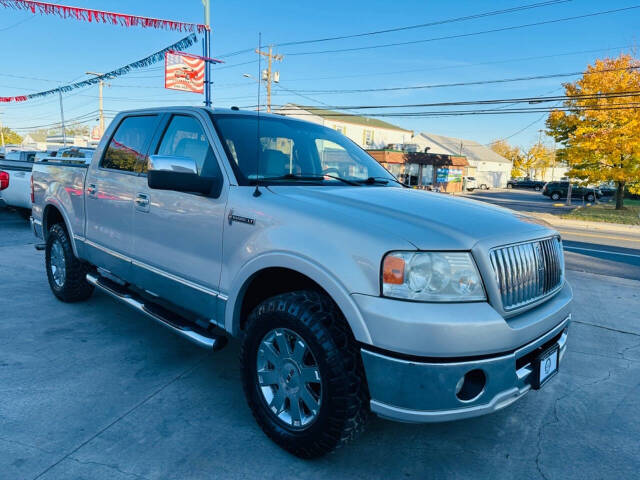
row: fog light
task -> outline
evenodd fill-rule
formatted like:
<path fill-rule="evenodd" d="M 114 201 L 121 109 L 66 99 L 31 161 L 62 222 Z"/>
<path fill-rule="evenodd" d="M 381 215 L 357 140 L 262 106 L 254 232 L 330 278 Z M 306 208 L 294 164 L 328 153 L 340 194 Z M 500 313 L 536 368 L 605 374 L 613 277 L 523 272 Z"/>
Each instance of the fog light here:
<path fill-rule="evenodd" d="M 486 375 L 481 369 L 475 369 L 466 373 L 456 384 L 456 397 L 460 400 L 466 402 L 476 399 L 484 390 L 486 383 Z"/>

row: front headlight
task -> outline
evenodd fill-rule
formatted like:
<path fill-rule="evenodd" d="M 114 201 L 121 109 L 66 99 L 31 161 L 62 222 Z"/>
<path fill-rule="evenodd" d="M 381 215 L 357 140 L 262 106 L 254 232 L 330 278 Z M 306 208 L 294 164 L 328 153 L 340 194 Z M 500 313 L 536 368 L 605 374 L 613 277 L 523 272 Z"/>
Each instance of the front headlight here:
<path fill-rule="evenodd" d="M 383 258 L 382 273 L 382 292 L 384 296 L 417 301 L 440 302 L 482 301 L 486 299 L 480 275 L 470 253 L 466 252 L 391 252 Z"/>

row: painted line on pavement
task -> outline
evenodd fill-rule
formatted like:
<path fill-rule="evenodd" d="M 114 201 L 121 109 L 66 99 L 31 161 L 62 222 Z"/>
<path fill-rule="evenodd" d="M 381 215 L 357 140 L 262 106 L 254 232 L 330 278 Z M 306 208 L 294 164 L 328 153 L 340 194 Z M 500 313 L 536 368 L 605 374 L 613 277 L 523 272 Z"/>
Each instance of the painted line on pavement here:
<path fill-rule="evenodd" d="M 577 247 L 567 246 L 565 245 L 563 246 L 565 250 L 575 250 L 584 251 L 597 252 L 606 254 L 619 255 L 634 257 L 640 258 L 640 254 L 632 254 L 620 252 L 605 250 L 593 249 Z"/>
<path fill-rule="evenodd" d="M 565 230 L 561 228 L 556 228 L 562 235 L 564 240 L 566 235 L 581 236 L 599 238 L 609 239 L 616 240 L 634 242 L 640 242 L 640 238 L 629 237 L 619 236 L 605 235 L 583 232 L 572 230 Z"/>

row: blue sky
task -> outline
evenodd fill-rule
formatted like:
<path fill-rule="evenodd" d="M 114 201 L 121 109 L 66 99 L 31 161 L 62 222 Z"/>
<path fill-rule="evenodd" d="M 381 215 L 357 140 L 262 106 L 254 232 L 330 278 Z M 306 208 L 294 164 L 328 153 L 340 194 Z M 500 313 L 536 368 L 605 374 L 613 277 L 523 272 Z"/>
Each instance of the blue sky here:
<path fill-rule="evenodd" d="M 418 40 L 506 27 L 632 6 L 640 2 L 575 0 L 545 7 L 467 21 L 351 39 L 278 48 L 285 61 L 276 65 L 281 75 L 281 87 L 294 91 L 377 88 L 476 81 L 580 71 L 596 58 L 628 51 L 638 42 L 637 27 L 640 22 L 640 9 L 559 23 L 418 44 L 329 54 L 299 55 L 295 53 Z M 84 71 L 108 71 L 146 56 L 184 37 L 184 33 L 86 23 L 0 8 L 0 40 L 2 47 L 0 75 L 0 96 L 19 95 L 48 89 L 84 77 Z M 423 23 L 535 3 L 541 0 L 479 2 L 475 1 L 326 1 L 226 2 L 212 0 L 213 57 L 257 46 L 259 31 L 265 44 L 351 34 Z M 561 83 L 577 77 L 569 77 L 509 83 L 416 90 L 340 94 L 304 93 L 307 99 L 275 87 L 273 104 L 292 102 L 305 104 L 352 105 L 407 104 L 523 97 L 562 93 Z M 426 118 L 387 118 L 383 119 L 409 129 L 487 142 L 509 136 L 511 142 L 525 147 L 538 140 L 538 130 L 545 125 L 540 113 Z M 122 109 L 171 104 L 202 104 L 201 95 L 164 90 L 162 62 L 111 81 L 105 92 L 105 109 L 111 114 Z M 256 81 L 242 74 L 258 75 L 257 55 L 251 52 L 225 58 L 224 66 L 214 68 L 214 106 L 246 106 L 256 104 Z M 165 1 L 101 0 L 70 0 L 70 5 L 194 22 L 202 22 L 203 12 L 200 0 Z M 24 133 L 32 126 L 48 125 L 60 120 L 57 96 L 18 104 L 0 105 L 4 124 Z M 67 120 L 98 110 L 97 86 L 64 94 L 64 107 Z M 188 49 L 201 54 L 201 42 Z"/>

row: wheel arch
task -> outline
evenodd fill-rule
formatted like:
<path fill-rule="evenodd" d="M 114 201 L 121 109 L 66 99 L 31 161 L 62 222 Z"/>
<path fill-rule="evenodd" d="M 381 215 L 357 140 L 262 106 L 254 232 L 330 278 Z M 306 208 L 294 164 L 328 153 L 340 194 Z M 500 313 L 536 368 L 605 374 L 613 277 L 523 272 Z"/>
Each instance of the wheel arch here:
<path fill-rule="evenodd" d="M 52 203 L 47 203 L 42 214 L 42 221 L 43 237 L 46 242 L 49 229 L 53 224 L 61 223 L 69 236 L 69 239 L 75 256 L 78 257 L 78 253 L 76 248 L 76 244 L 70 224 L 62 209 L 59 206 Z"/>
<path fill-rule="evenodd" d="M 265 299 L 277 294 L 295 290 L 308 289 L 320 291 L 333 300 L 344 316 L 356 340 L 365 343 L 371 343 L 371 338 L 361 313 L 346 288 L 330 273 L 322 266 L 311 260 L 283 252 L 259 256 L 246 264 L 237 274 L 230 291 L 235 293 L 228 298 L 225 310 L 225 329 L 235 336 L 241 333 L 246 317 L 253 307 Z"/>

